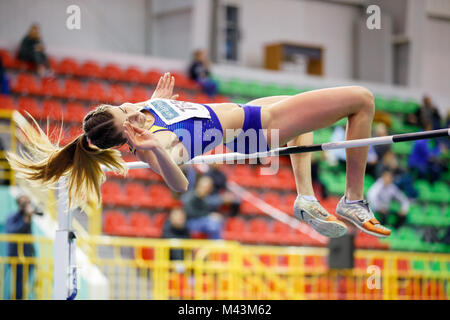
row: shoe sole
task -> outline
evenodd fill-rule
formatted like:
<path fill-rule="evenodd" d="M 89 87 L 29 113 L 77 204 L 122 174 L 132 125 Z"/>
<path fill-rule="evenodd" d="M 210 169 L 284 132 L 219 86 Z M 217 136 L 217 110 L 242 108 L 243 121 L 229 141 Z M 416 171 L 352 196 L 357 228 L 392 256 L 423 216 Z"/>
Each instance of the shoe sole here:
<path fill-rule="evenodd" d="M 373 232 L 363 228 L 362 226 L 357 223 L 353 220 L 345 216 L 340 214 L 336 211 L 336 214 L 340 217 L 350 222 L 363 232 L 368 234 L 374 236 L 381 238 L 386 238 L 390 236 L 391 235 L 385 235 Z"/>
<path fill-rule="evenodd" d="M 326 236 L 330 238 L 337 238 L 342 236 L 346 234 L 347 230 L 346 226 L 340 223 L 333 221 L 327 221 L 321 220 L 313 216 L 305 210 L 297 208 L 294 208 L 294 214 L 296 218 L 306 223 L 312 227 L 316 231 L 322 235 Z M 302 216 L 301 212 L 303 214 L 303 218 Z"/>

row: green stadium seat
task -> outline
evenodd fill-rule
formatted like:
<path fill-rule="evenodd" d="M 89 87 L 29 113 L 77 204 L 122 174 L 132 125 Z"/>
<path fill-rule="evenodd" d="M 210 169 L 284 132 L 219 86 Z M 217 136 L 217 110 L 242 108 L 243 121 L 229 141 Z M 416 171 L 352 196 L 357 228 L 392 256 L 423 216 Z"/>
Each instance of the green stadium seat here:
<path fill-rule="evenodd" d="M 389 109 L 388 105 L 388 101 L 385 99 L 379 96 L 375 96 L 374 100 L 375 104 L 376 110 L 384 111 L 388 111 Z"/>
<path fill-rule="evenodd" d="M 450 200 L 450 196 L 449 198 L 450 191 L 448 186 L 445 182 L 441 181 L 437 181 L 439 182 L 435 182 L 431 188 L 431 199 L 429 200 L 442 203 L 446 203 Z"/>
<path fill-rule="evenodd" d="M 289 96 L 295 95 L 301 92 L 302 91 L 298 88 L 292 86 L 288 86 L 286 87 L 282 87 L 281 94 L 284 95 L 291 95 Z"/>
<path fill-rule="evenodd" d="M 420 104 L 417 102 L 413 100 L 408 100 L 410 101 L 406 101 L 404 105 L 405 109 L 405 113 L 411 114 L 409 113 L 414 113 L 420 108 Z"/>
<path fill-rule="evenodd" d="M 413 147 L 413 143 L 411 142 L 401 142 L 393 144 L 392 148 L 393 152 L 399 155 L 404 156 L 409 155 L 411 152 Z"/>
<path fill-rule="evenodd" d="M 218 89 L 220 94 L 232 96 L 238 95 L 239 96 L 246 96 L 247 86 L 247 84 L 238 79 L 235 79 L 235 78 L 228 81 L 223 81 L 219 82 L 219 89 Z"/>
<path fill-rule="evenodd" d="M 440 227 L 442 223 L 443 217 L 440 206 L 428 204 L 425 209 L 426 215 L 425 223 L 428 225 Z"/>
<path fill-rule="evenodd" d="M 280 85 L 276 84 L 270 84 L 265 87 L 265 94 L 262 96 L 275 96 L 282 95 L 283 93 L 283 89 Z"/>
<path fill-rule="evenodd" d="M 394 99 L 390 99 L 387 103 L 388 103 L 388 111 L 396 113 L 405 113 L 405 108 L 406 110 L 405 104 L 402 100 L 395 98 Z"/>
<path fill-rule="evenodd" d="M 249 84 L 248 82 L 246 94 L 249 97 L 258 98 L 262 97 L 267 96 L 266 90 L 265 86 L 258 82 L 250 82 Z"/>
<path fill-rule="evenodd" d="M 415 225 L 425 225 L 426 223 L 425 213 L 423 208 L 418 204 L 412 204 L 408 213 L 408 223 Z"/>
<path fill-rule="evenodd" d="M 427 181 L 423 180 L 417 180 L 414 185 L 417 190 L 419 194 L 418 199 L 421 201 L 426 202 L 431 200 L 432 196 L 432 194 L 431 187 Z"/>

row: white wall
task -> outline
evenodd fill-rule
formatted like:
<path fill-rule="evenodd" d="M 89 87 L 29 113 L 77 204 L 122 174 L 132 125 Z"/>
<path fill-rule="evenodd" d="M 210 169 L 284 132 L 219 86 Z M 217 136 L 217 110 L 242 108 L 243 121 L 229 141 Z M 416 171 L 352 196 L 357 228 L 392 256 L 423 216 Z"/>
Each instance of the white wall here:
<path fill-rule="evenodd" d="M 224 0 L 220 2 L 238 4 L 241 9 L 241 28 L 242 32 L 241 51 L 244 66 L 259 67 L 264 66 L 264 49 L 265 45 L 276 42 L 287 41 L 304 44 L 323 46 L 325 50 L 324 72 L 326 76 L 348 78 L 352 77 L 353 37 L 353 24 L 356 18 L 360 16 L 360 9 L 354 6 L 337 4 L 319 1 L 281 0 Z"/>
<path fill-rule="evenodd" d="M 145 0 L 126 0 L 126 6 L 123 0 L 9 0 L 0 0 L 0 40 L 8 43 L 12 46 L 18 46 L 31 23 L 38 22 L 41 26 L 44 42 L 47 46 L 74 47 L 89 50 L 111 51 L 133 53 L 145 53 L 145 33 L 146 11 Z M 81 30 L 67 30 L 66 25 L 67 14 L 66 8 L 74 3 L 81 8 Z"/>

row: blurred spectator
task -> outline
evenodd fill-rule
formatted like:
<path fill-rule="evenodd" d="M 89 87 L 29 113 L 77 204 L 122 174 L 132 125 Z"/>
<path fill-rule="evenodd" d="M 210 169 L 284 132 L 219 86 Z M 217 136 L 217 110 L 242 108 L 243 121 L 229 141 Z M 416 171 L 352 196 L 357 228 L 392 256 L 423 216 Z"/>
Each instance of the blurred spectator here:
<path fill-rule="evenodd" d="M 410 124 L 416 125 L 421 127 L 424 129 L 429 125 L 431 125 L 431 129 L 428 130 L 438 129 L 441 128 L 441 117 L 437 109 L 433 104 L 429 96 L 423 96 L 423 103 L 419 109 L 415 113 L 408 116 L 406 121 Z"/>
<path fill-rule="evenodd" d="M 10 94 L 10 87 L 9 80 L 7 76 L 4 68 L 3 65 L 2 57 L 0 55 L 0 94 Z"/>
<path fill-rule="evenodd" d="M 241 200 L 237 197 L 231 192 L 227 190 L 227 178 L 225 174 L 220 170 L 221 166 L 220 164 L 212 164 L 208 166 L 208 170 L 204 175 L 210 177 L 213 181 L 213 190 L 210 195 L 205 198 L 205 200 L 211 208 L 215 211 L 219 211 L 221 207 L 226 206 L 230 209 L 229 215 L 233 216 L 237 215 L 239 211 Z"/>
<path fill-rule="evenodd" d="M 214 80 L 210 78 L 210 63 L 206 53 L 204 50 L 196 50 L 193 55 L 193 60 L 189 68 L 188 75 L 189 73 L 189 78 L 195 81 L 201 85 L 203 92 L 207 94 L 210 97 L 214 97 L 217 93 L 217 84 Z"/>
<path fill-rule="evenodd" d="M 329 160 L 333 163 L 337 162 L 345 167 L 346 159 L 346 153 L 345 149 L 335 149 L 327 152 L 328 157 L 329 155 Z M 336 126 L 332 134 L 331 138 L 331 142 L 334 142 L 341 141 L 345 140 L 345 130 L 344 126 L 338 125 L 340 126 Z"/>
<path fill-rule="evenodd" d="M 387 144 L 383 145 L 377 145 L 373 146 L 374 149 L 376 153 L 378 160 L 382 159 L 384 155 L 387 151 L 391 150 L 391 146 L 390 144 Z M 389 135 L 387 127 L 384 123 L 378 123 L 375 127 L 374 137 L 380 137 L 387 136 Z"/>
<path fill-rule="evenodd" d="M 164 224 L 162 234 L 162 238 L 188 239 L 190 238 L 190 234 L 186 224 L 186 215 L 185 211 L 181 208 L 176 208 L 171 211 L 169 217 Z M 183 249 L 170 249 L 170 260 L 184 260 L 184 253 Z"/>
<path fill-rule="evenodd" d="M 6 164 L 0 167 L 0 185 L 9 185 L 9 181 L 5 179 L 3 179 L 8 173 L 9 167 L 9 163 L 7 162 Z M 5 152 L 5 146 L 4 146 L 2 138 L 0 136 L 0 152 L 1 154 L 4 150 Z M 0 156 L 0 160 L 2 157 L 4 156 Z"/>
<path fill-rule="evenodd" d="M 17 203 L 19 211 L 9 216 L 6 222 L 5 228 L 6 233 L 13 234 L 32 234 L 31 225 L 31 218 L 35 211 L 28 196 L 24 195 L 17 196 Z M 18 263 L 18 264 L 10 266 L 12 270 L 11 274 L 15 274 L 15 279 L 13 280 L 16 284 L 16 291 L 15 295 L 16 299 L 24 299 L 23 293 L 24 286 L 23 279 L 25 274 L 27 275 L 27 279 L 32 279 L 32 275 L 34 270 L 34 264 L 26 264 Z M 24 243 L 22 247 L 21 243 L 18 248 L 18 243 L 8 243 L 8 257 L 23 257 L 35 257 L 35 249 L 33 243 Z"/>
<path fill-rule="evenodd" d="M 18 59 L 25 62 L 30 62 L 36 65 L 37 71 L 40 76 L 51 75 L 50 65 L 46 55 L 44 46 L 41 38 L 40 29 L 38 24 L 32 24 L 26 35 L 22 40 L 18 54 Z"/>
<path fill-rule="evenodd" d="M 432 139 L 428 140 L 424 139 L 422 140 L 417 140 L 414 144 L 409 160 L 409 166 L 416 174 L 419 179 L 426 179 L 431 182 L 434 182 L 440 179 L 440 175 L 446 170 L 446 164 L 444 160 L 440 158 L 441 154 L 446 151 L 446 146 Z M 424 130 L 431 130 L 431 124 L 427 124 Z"/>
<path fill-rule="evenodd" d="M 410 198 L 414 198 L 414 199 L 418 197 L 418 192 L 414 187 L 414 183 L 413 178 L 408 172 L 399 166 L 397 159 L 394 153 L 390 149 L 384 153 L 383 158 L 378 163 L 376 167 L 375 174 L 375 178 L 380 178 L 384 171 L 389 170 L 393 172 L 394 176 L 394 183 Z"/>
<path fill-rule="evenodd" d="M 185 207 L 185 211 L 187 215 L 187 223 L 190 233 L 197 232 L 206 233 L 210 239 L 222 239 L 223 218 L 221 214 L 213 211 L 210 205 L 205 200 L 213 191 L 214 185 L 213 180 L 207 176 L 201 176 L 198 180 L 194 190 L 188 191 L 181 196 L 181 200 Z"/>
<path fill-rule="evenodd" d="M 391 170 L 386 170 L 378 180 L 372 185 L 367 194 L 367 198 L 373 210 L 381 215 L 380 220 L 380 224 L 385 224 L 388 215 L 393 214 L 397 215 L 397 220 L 394 226 L 396 229 L 405 223 L 410 204 L 409 200 L 406 196 L 393 182 L 393 174 Z M 393 199 L 395 199 L 401 203 L 401 207 L 400 212 L 392 212 L 390 209 L 390 204 Z"/>

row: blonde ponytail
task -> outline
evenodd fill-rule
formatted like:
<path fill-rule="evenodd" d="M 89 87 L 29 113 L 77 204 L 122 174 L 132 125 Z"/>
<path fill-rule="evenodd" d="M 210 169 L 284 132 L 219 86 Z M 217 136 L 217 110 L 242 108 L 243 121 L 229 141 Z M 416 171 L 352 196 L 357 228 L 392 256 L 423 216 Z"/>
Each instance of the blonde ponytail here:
<path fill-rule="evenodd" d="M 27 120 L 16 121 L 18 126 L 25 135 L 23 142 L 25 150 L 21 150 L 19 155 L 8 151 L 7 157 L 12 169 L 16 171 L 17 175 L 28 180 L 32 184 L 39 186 L 43 185 L 54 188 L 61 177 L 66 176 L 69 193 L 69 206 L 84 206 L 88 200 L 94 200 L 101 204 L 101 184 L 106 178 L 101 165 L 114 169 L 125 175 L 127 170 L 124 162 L 119 151 L 114 149 L 101 149 L 89 145 L 86 135 L 82 134 L 64 147 L 59 147 L 59 143 L 53 144 L 34 119 L 30 116 L 37 128 L 34 128 Z"/>

